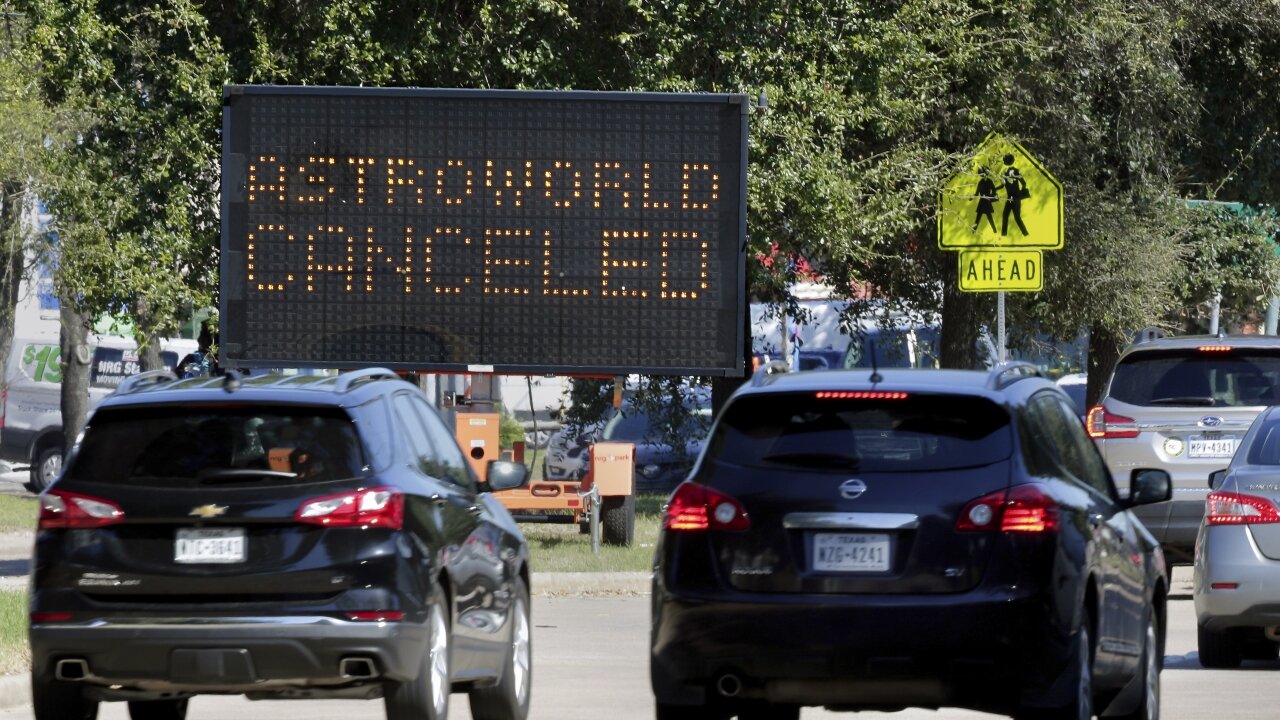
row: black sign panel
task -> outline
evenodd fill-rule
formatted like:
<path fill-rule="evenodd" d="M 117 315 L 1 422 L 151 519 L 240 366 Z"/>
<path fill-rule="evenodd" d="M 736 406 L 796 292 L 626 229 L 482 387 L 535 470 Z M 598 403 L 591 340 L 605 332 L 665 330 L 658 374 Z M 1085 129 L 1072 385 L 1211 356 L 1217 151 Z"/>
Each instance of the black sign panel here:
<path fill-rule="evenodd" d="M 721 95 L 232 86 L 224 95 L 221 361 L 228 366 L 392 367 L 451 371 L 737 375 L 742 372 L 745 245 L 746 97 Z"/>

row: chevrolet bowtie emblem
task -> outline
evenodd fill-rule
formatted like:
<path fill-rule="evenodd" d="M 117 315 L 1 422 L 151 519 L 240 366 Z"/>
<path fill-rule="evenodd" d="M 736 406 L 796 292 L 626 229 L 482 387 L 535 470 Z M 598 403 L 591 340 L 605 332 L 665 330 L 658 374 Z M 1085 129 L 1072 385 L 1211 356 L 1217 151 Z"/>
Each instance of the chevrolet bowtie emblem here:
<path fill-rule="evenodd" d="M 228 508 L 225 506 L 219 506 L 215 504 L 207 504 L 207 505 L 196 507 L 189 514 L 189 516 L 196 516 L 204 519 L 208 519 L 220 516 L 224 514 Z"/>

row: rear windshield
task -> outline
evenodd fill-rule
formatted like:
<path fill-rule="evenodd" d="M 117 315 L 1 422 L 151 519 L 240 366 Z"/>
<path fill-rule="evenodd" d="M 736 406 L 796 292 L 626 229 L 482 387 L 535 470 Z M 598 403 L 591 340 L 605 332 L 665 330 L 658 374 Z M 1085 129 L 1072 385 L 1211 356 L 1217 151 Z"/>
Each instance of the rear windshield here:
<path fill-rule="evenodd" d="M 969 396 L 911 395 L 903 399 L 871 400 L 818 398 L 814 392 L 746 397 L 733 403 L 713 431 L 707 458 L 718 462 L 759 467 L 806 467 L 863 472 L 927 471 L 988 465 L 1011 457 L 1010 419 L 1006 411 L 988 400 Z"/>
<path fill-rule="evenodd" d="M 100 483 L 181 485 L 270 484 L 325 481 L 359 476 L 365 463 L 353 422 L 341 409 L 292 406 L 199 406 L 99 409 L 85 433 L 76 459 L 66 474 L 72 480 Z"/>
<path fill-rule="evenodd" d="M 1132 353 L 1117 365 L 1110 387 L 1109 396 L 1126 403 L 1137 405 L 1210 407 L 1262 406 L 1275 404 L 1280 396 L 1280 352 L 1252 350 L 1238 350 L 1210 352 L 1190 349 Z"/>

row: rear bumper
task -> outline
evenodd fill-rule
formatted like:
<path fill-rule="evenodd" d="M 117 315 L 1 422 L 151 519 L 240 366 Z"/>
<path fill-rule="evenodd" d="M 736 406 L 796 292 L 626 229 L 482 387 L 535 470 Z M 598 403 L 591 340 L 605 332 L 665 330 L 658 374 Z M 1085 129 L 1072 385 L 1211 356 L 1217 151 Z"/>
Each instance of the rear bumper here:
<path fill-rule="evenodd" d="M 700 704 L 716 701 L 718 680 L 731 674 L 743 683 L 739 697 L 805 705 L 823 705 L 854 709 L 957 706 L 998 712 L 1024 705 L 1056 706 L 1066 701 L 1056 684 L 1073 653 L 1068 633 L 1054 630 L 1045 601 L 1032 593 L 975 591 L 961 595 L 839 598 L 739 596 L 730 601 L 673 596 L 655 588 L 651 680 L 657 701 L 672 704 Z"/>
<path fill-rule="evenodd" d="M 324 617 L 282 617 L 274 618 L 224 618 L 183 621 L 136 619 L 120 622 L 100 620 L 82 624 L 35 624 L 30 629 L 33 674 L 50 679 L 55 678 L 59 660 L 84 660 L 84 677 L 78 682 L 95 687 L 100 695 L 119 694 L 122 698 L 138 692 L 243 693 L 268 696 L 285 692 L 379 684 L 384 680 L 403 681 L 416 676 L 426 648 L 429 631 L 426 625 L 401 622 L 347 622 Z M 366 658 L 372 662 L 373 677 L 344 675 L 343 658 Z"/>
<path fill-rule="evenodd" d="M 1197 548 L 1193 582 L 1193 597 L 1198 623 L 1217 630 L 1233 627 L 1263 627 L 1280 625 L 1280 561 L 1267 558 L 1256 544 L 1247 526 L 1224 526 L 1205 527 Z M 1213 584 L 1235 584 L 1234 588 L 1212 588 Z"/>

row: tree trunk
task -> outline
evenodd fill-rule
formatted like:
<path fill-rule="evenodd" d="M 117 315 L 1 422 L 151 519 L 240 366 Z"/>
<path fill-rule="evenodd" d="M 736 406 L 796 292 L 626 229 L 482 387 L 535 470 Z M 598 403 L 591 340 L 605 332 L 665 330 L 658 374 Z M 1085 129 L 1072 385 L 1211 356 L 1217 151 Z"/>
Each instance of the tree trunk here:
<path fill-rule="evenodd" d="M 947 283 L 944 290 L 940 344 L 940 367 L 955 369 L 971 369 L 979 367 L 977 352 L 978 324 L 976 320 L 980 308 L 975 293 L 962 293 L 954 283 Z"/>
<path fill-rule="evenodd" d="M 1091 407 L 1099 402 L 1104 388 L 1110 377 L 1125 343 L 1125 338 L 1107 330 L 1096 324 L 1090 330 L 1087 377 L 1086 405 Z"/>
<path fill-rule="evenodd" d="M 23 233 L 21 222 L 22 207 L 19 201 L 21 194 L 21 185 L 7 182 L 0 185 L 0 368 L 8 367 L 8 359 L 15 331 L 16 307 L 19 299 L 21 283 L 25 268 Z"/>
<path fill-rule="evenodd" d="M 62 371 L 61 396 L 62 425 L 64 436 L 64 458 L 69 454 L 86 421 L 89 405 L 89 372 L 91 357 L 88 341 L 88 324 L 86 316 L 80 313 L 73 302 L 64 297 L 61 302 L 61 356 L 60 363 Z"/>
<path fill-rule="evenodd" d="M 160 369 L 164 367 L 161 355 L 160 338 L 158 333 L 154 331 L 146 299 L 139 299 L 136 304 L 135 311 L 135 338 L 139 333 L 146 332 L 145 344 L 140 343 L 139 359 L 141 372 Z"/>

